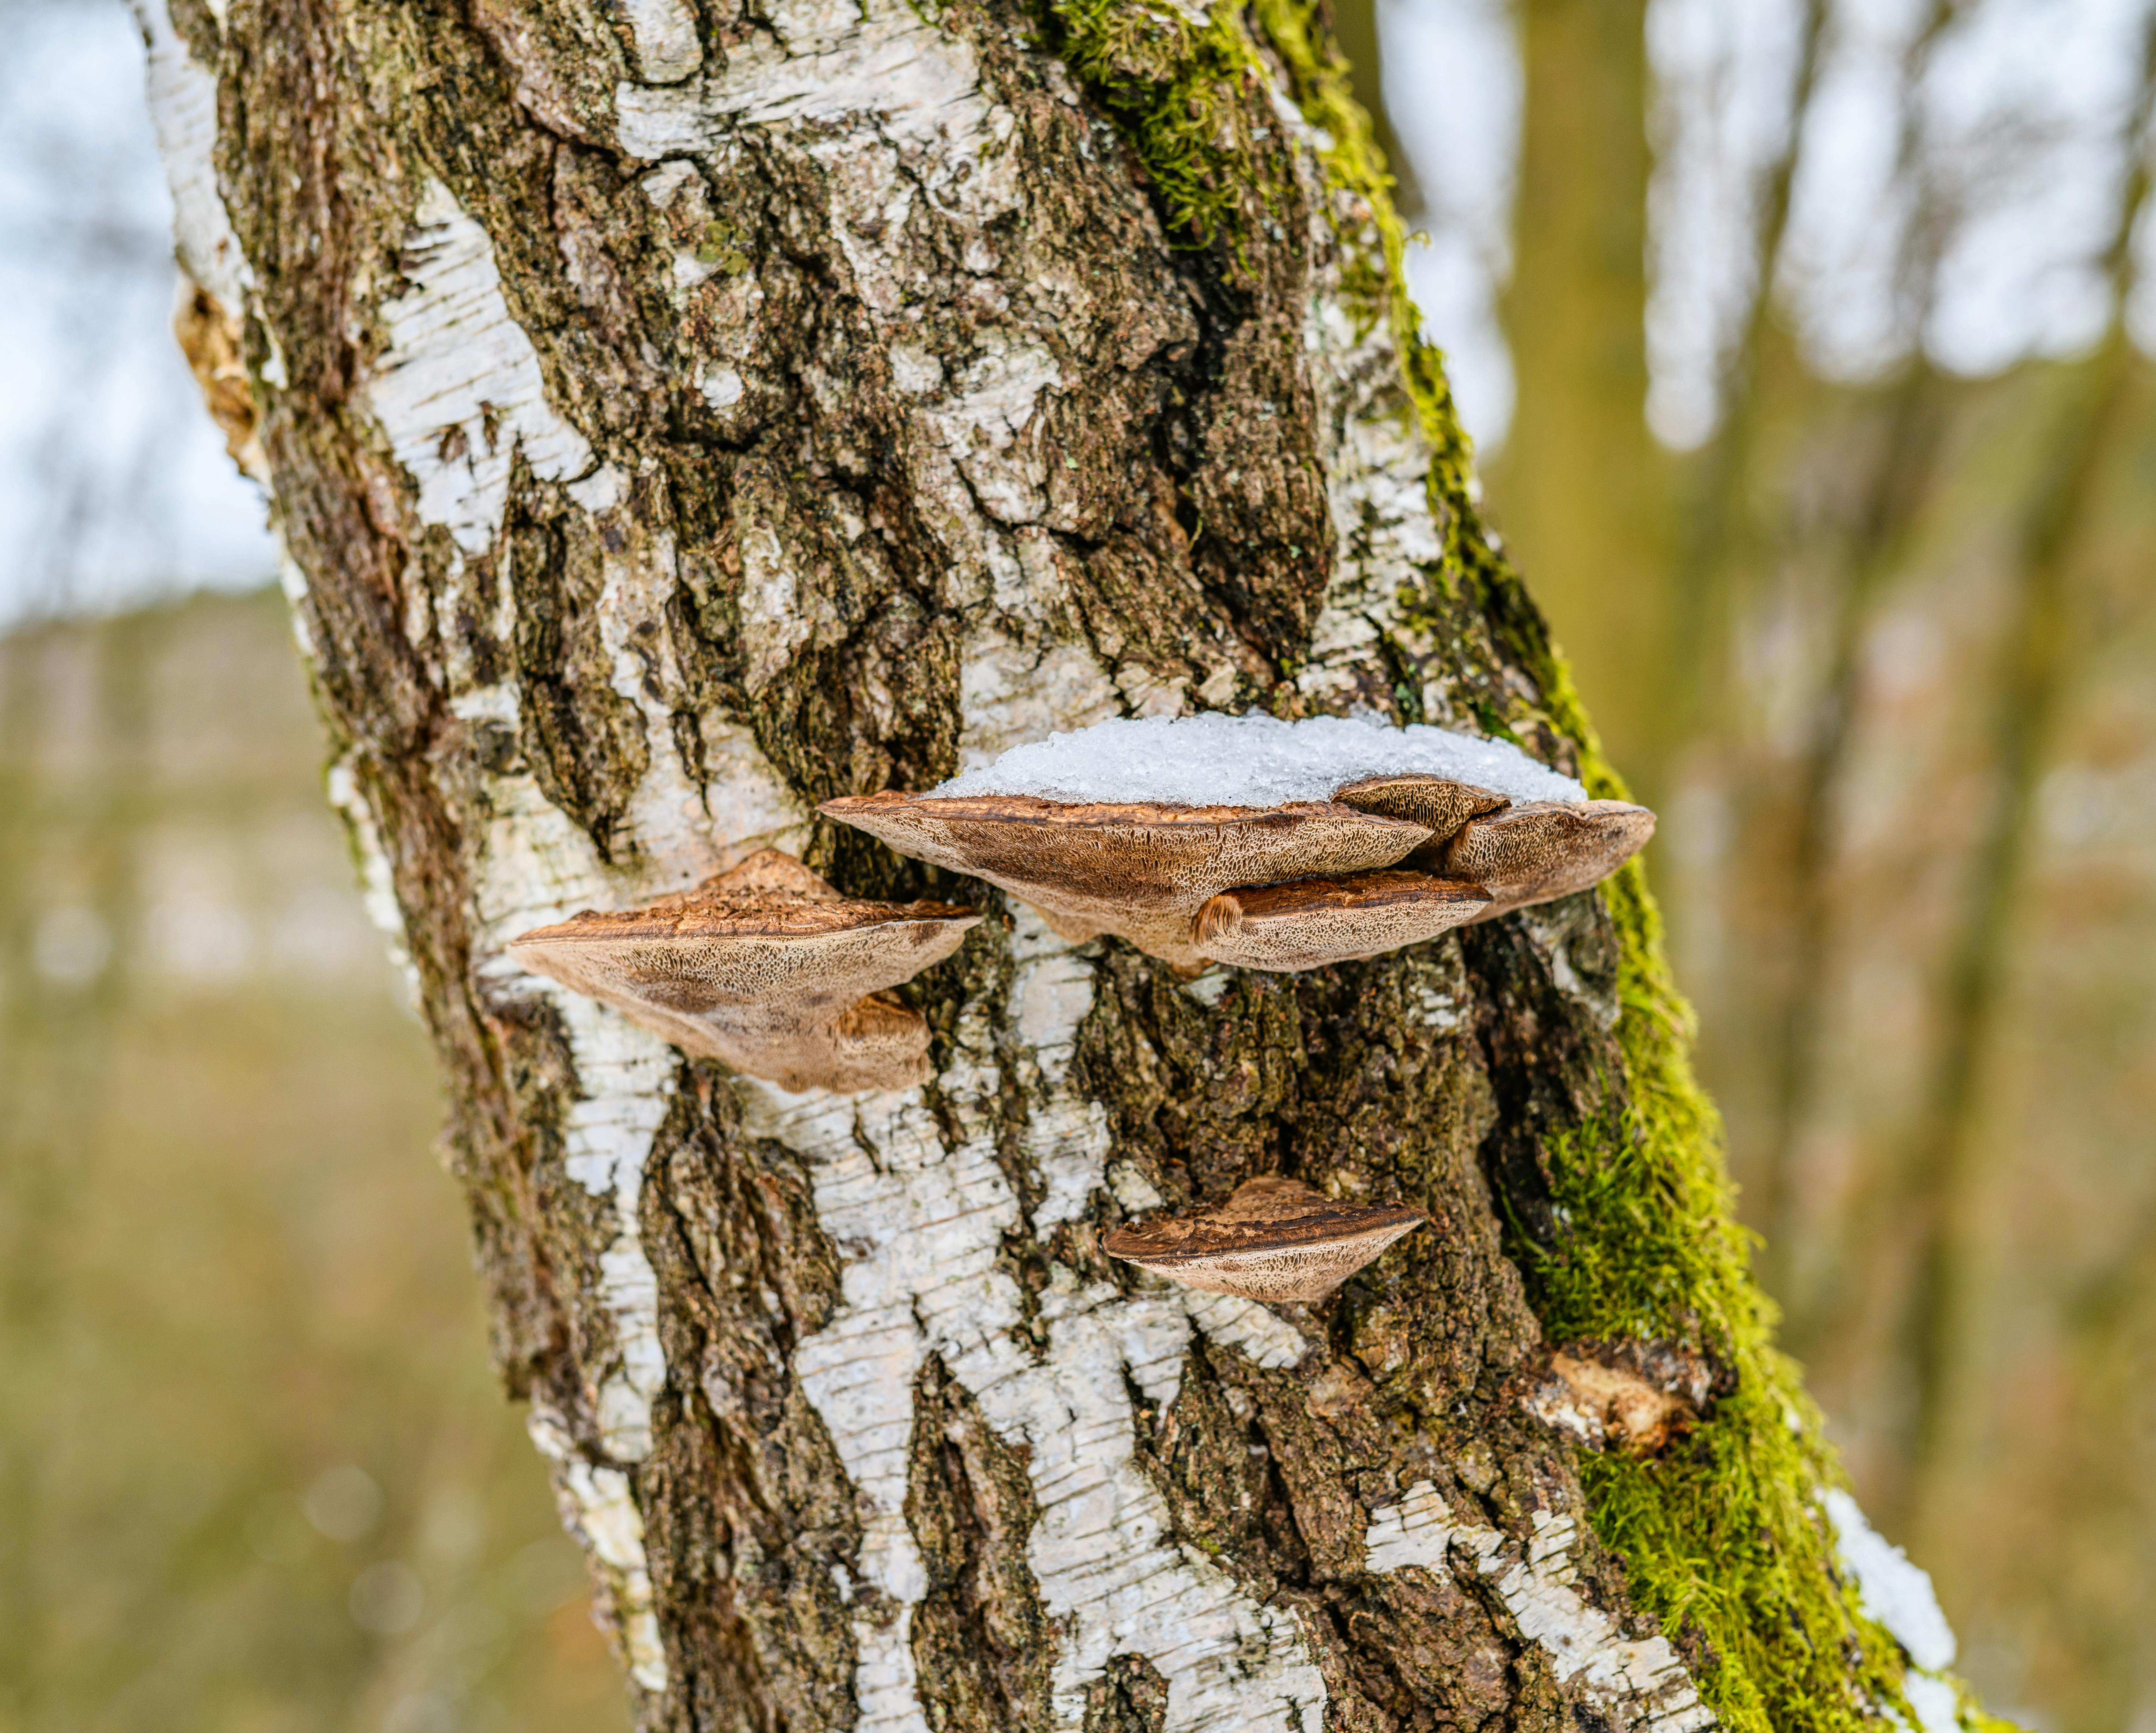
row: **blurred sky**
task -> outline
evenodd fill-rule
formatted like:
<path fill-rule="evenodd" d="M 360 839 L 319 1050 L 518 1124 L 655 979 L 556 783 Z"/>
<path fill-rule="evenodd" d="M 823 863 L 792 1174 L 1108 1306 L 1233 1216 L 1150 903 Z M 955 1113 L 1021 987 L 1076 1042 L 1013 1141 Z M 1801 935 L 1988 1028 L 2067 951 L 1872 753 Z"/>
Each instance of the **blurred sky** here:
<path fill-rule="evenodd" d="M 1949 208 L 1937 305 L 1923 336 L 1936 361 L 1958 373 L 1994 374 L 2031 355 L 2068 356 L 2094 342 L 2106 310 L 2095 258 L 2123 167 L 2114 141 L 2138 63 L 2138 0 L 1974 0 L 1946 35 L 1923 90 L 1914 142 L 1922 168 Z M 1648 418 L 1657 436 L 1679 448 L 1697 445 L 1714 427 L 1719 361 L 1743 320 L 1754 274 L 1749 234 L 1762 170 L 1781 147 L 1789 123 L 1801 9 L 1799 0 L 1652 0 L 1648 46 L 1656 78 Z M 1418 218 L 1432 238 L 1410 259 L 1410 279 L 1432 337 L 1445 348 L 1469 428 L 1487 447 L 1502 440 L 1513 389 L 1495 304 L 1509 267 L 1509 227 L 1521 87 L 1510 10 L 1503 0 L 1378 0 L 1388 109 L 1431 208 Z M 1830 9 L 1810 128 L 1801 143 L 1782 298 L 1816 367 L 1830 377 L 1859 378 L 1892 365 L 1912 342 L 1891 275 L 1910 212 L 1907 176 L 1896 176 L 1895 70 L 1928 10 L 1928 0 L 1843 0 Z M 2156 338 L 2156 297 L 2143 296 L 2135 326 L 2144 348 Z"/>
<path fill-rule="evenodd" d="M 260 492 L 237 474 L 205 412 L 170 330 L 176 290 L 167 197 L 143 101 L 143 50 L 136 24 L 120 0 L 0 0 L 8 54 L 0 57 L 0 628 L 50 613 L 113 612 L 198 588 L 254 588 L 274 574 Z"/>
<path fill-rule="evenodd" d="M 111 611 L 199 587 L 245 587 L 267 581 L 275 561 L 257 490 L 232 471 L 172 341 L 168 203 L 142 107 L 141 40 L 121 0 L 0 0 L 12 52 L 0 64 L 0 626 L 44 613 Z M 1955 24 L 1925 84 L 1914 145 L 1948 211 L 1939 295 L 1922 337 L 1938 361 L 1964 373 L 1993 373 L 2030 354 L 2068 355 L 2092 341 L 2103 315 L 2093 254 L 2119 173 L 2115 124 L 2133 72 L 2133 0 L 1978 0 Z M 1658 76 L 1649 423 L 1667 444 L 1697 445 L 1715 424 L 1717 372 L 1751 290 L 1748 228 L 1760 176 L 1787 130 L 1800 0 L 1653 0 L 1649 47 Z M 1467 422 L 1486 447 L 1501 441 L 1511 413 L 1512 376 L 1495 310 L 1506 275 L 1520 79 L 1505 0 L 1379 0 L 1389 106 L 1431 207 L 1417 218 L 1432 238 L 1411 256 L 1411 280 L 1434 338 L 1448 351 Z M 1876 373 L 1912 340 L 1893 278 L 1911 177 L 1896 175 L 1895 71 L 1928 0 L 1845 0 L 1833 10 L 1812 125 L 1799 159 L 1783 298 L 1818 367 L 1839 377 Z M 2135 321 L 2146 346 L 2156 334 L 2156 299 L 2144 294 Z"/>

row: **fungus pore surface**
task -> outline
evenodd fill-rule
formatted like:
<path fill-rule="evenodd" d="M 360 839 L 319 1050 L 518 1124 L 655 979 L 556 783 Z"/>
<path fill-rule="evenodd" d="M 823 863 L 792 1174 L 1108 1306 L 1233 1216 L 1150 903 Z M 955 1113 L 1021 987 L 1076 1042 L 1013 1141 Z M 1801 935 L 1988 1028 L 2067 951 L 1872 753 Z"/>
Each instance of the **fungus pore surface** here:
<path fill-rule="evenodd" d="M 1465 924 L 1585 889 L 1610 874 L 1652 834 L 1654 814 L 1624 802 L 1588 800 L 1584 788 L 1508 744 L 1419 725 L 1399 728 L 1364 719 L 1206 715 L 1108 721 L 1019 747 L 921 796 L 892 791 L 829 801 L 821 812 L 875 835 L 900 853 L 988 880 L 1037 907 L 1058 933 L 1075 941 L 1112 933 L 1188 972 L 1210 961 L 1281 972 L 1379 956 Z"/>
<path fill-rule="evenodd" d="M 1188 1287 L 1268 1303 L 1320 1302 L 1397 1240 L 1430 1219 L 1422 1211 L 1404 1206 L 1365 1207 L 1342 1204 L 1298 1181 L 1271 1175 L 1248 1180 L 1216 1211 L 1189 1218 L 1170 1218 L 1116 1228 L 1102 1238 L 1102 1250 Z"/>
<path fill-rule="evenodd" d="M 1263 971 L 1288 972 L 1374 956 L 1430 938 L 1477 918 L 1491 903 L 1491 893 L 1481 884 L 1412 871 L 1372 871 L 1336 879 L 1308 879 L 1223 892 L 1201 907 L 1192 928 L 1196 949 L 1209 961 Z"/>

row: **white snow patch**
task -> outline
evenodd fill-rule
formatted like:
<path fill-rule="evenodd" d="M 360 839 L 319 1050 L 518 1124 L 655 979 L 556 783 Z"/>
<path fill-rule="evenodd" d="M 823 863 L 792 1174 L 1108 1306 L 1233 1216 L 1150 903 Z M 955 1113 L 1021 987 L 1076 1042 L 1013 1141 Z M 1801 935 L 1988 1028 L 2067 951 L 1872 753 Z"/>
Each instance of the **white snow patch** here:
<path fill-rule="evenodd" d="M 418 484 L 418 514 L 424 522 L 444 525 L 465 552 L 485 552 L 498 532 L 506 500 L 512 459 L 520 446 L 534 474 L 543 479 L 571 480 L 593 469 L 595 454 L 582 434 L 554 412 L 547 399 L 536 352 L 506 305 L 489 237 L 440 182 L 426 182 L 403 249 L 401 270 L 411 290 L 382 306 L 391 342 L 367 392 L 396 457 Z"/>
<path fill-rule="evenodd" d="M 932 791 L 937 796 L 1029 795 L 1069 802 L 1149 802 L 1171 805 L 1265 807 L 1328 800 L 1336 789 L 1358 778 L 1381 774 L 1420 773 L 1450 777 L 1525 801 L 1580 802 L 1587 797 L 1582 785 L 1541 765 L 1514 746 L 1420 725 L 1399 728 L 1364 718 L 1318 717 L 1291 723 L 1258 713 L 1236 717 L 1209 713 L 1188 717 L 1111 720 L 1012 749 L 988 766 L 968 771 Z"/>
<path fill-rule="evenodd" d="M 918 1091 L 852 1099 L 794 1095 L 744 1079 L 747 1129 L 798 1151 L 808 1167 L 819 1222 L 851 1259 L 842 1274 L 842 1303 L 825 1327 L 797 1348 L 793 1369 L 829 1429 L 865 1511 L 860 1574 L 901 1606 L 897 1618 L 856 1620 L 856 1692 L 863 1733 L 926 1733 L 910 1644 L 910 1613 L 926 1588 L 924 1569 L 903 1514 L 917 1372 L 932 1352 L 974 1397 L 998 1437 L 1029 1447 L 1028 1469 L 1042 1514 L 1028 1551 L 1045 1608 L 1064 1631 L 1050 1685 L 1057 1726 L 1081 1726 L 1087 1686 L 1115 1654 L 1147 1654 L 1169 1681 L 1166 1726 L 1174 1733 L 1229 1733 L 1259 1725 L 1319 1733 L 1324 1684 L 1293 1615 L 1256 1602 L 1208 1560 L 1170 1544 L 1166 1505 L 1137 1464 L 1130 1383 L 1161 1406 L 1174 1401 L 1192 1325 L 1182 1297 L 1168 1292 L 1129 1300 L 1056 1264 L 1034 1314 L 1045 1350 L 1027 1325 L 1024 1297 L 999 1260 L 1004 1236 L 1022 1228 L 1019 1204 L 997 1159 L 995 1111 L 1004 1063 L 1014 1064 L 1032 1104 L 1024 1155 L 1048 1179 L 1050 1198 L 1081 1199 L 1105 1183 L 1107 1138 L 1096 1107 L 1073 1100 L 1065 1081 L 1075 1030 L 1091 1004 L 1091 971 L 1024 910 L 1013 936 L 1019 963 L 1002 1040 L 979 1006 L 962 1017 L 953 1060 L 941 1078 L 955 1134 L 950 1141 Z M 1232 1310 L 1219 1314 L 1219 1327 L 1276 1359 L 1290 1348 L 1278 1331 Z"/>
<path fill-rule="evenodd" d="M 1419 1480 L 1408 1489 L 1400 1503 L 1373 1511 L 1366 1534 L 1367 1570 L 1382 1573 L 1412 1566 L 1434 1571 L 1446 1568 L 1456 1546 L 1481 1575 L 1491 1577 L 1523 1636 L 1546 1649 L 1559 1683 L 1574 1683 L 1589 1697 L 1625 1710 L 1619 1724 L 1652 1729 L 1655 1733 L 1698 1733 L 1719 1724 L 1702 1701 L 1673 1647 L 1660 1636 L 1640 1641 L 1626 1638 L 1607 1614 L 1584 1601 L 1568 1554 L 1578 1533 L 1573 1519 L 1537 1510 L 1532 1516 L 1536 1536 L 1522 1553 L 1486 1525 L 1455 1523 L 1432 1482 Z"/>
<path fill-rule="evenodd" d="M 1820 1496 L 1835 1530 L 1840 1561 L 1856 1579 L 1862 1612 L 1889 1631 L 1917 1667 L 1936 1672 L 1952 1664 L 1957 1651 L 1957 1640 L 1939 1605 L 1929 1575 L 1871 1526 L 1853 1496 L 1839 1489 L 1828 1489 Z"/>
<path fill-rule="evenodd" d="M 1948 1681 L 1912 1669 L 1905 1678 L 1903 1689 L 1923 1733 L 1958 1733 L 1961 1725 L 1958 1695 L 1953 1685 Z"/>

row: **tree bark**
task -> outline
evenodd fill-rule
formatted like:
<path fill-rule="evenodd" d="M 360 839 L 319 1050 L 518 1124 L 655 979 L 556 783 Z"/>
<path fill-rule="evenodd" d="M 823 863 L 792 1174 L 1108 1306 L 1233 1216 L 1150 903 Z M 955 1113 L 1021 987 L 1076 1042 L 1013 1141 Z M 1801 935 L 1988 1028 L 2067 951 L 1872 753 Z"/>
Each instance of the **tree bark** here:
<path fill-rule="evenodd" d="M 1399 288 L 1398 223 L 1321 20 L 1287 0 L 1210 14 L 1089 0 L 1060 8 L 568 0 L 390 5 L 384 0 L 146 0 L 153 97 L 199 303 L 184 332 L 206 380 L 244 356 L 250 392 L 211 398 L 272 490 L 296 624 L 332 741 L 329 784 L 437 1043 L 504 1382 L 530 1412 L 649 1728 L 1853 1727 L 1902 1698 L 1902 1659 L 1856 1606 L 1818 1498 L 1836 1474 L 1752 1288 L 1641 878 L 1371 962 L 1289 977 L 1218 971 L 1188 982 L 1116 941 L 1066 944 L 1024 908 L 815 818 L 819 799 L 933 782 L 1014 744 L 1111 716 L 1214 709 L 1378 715 L 1497 733 L 1616 793 L 1537 618 L 1478 521 L 1467 449 Z M 506 939 L 583 907 L 629 908 L 765 848 L 793 851 L 850 894 L 966 900 L 996 915 L 906 992 L 935 1031 L 936 1080 L 896 1095 L 794 1095 L 702 1062 L 506 963 Z M 1101 1257 L 1100 1233 L 1133 1214 L 1211 1203 L 1267 1172 L 1435 1218 L 1316 1310 L 1193 1296 Z M 1630 1392 L 1673 1423 L 1650 1440 L 1586 1389 Z"/>

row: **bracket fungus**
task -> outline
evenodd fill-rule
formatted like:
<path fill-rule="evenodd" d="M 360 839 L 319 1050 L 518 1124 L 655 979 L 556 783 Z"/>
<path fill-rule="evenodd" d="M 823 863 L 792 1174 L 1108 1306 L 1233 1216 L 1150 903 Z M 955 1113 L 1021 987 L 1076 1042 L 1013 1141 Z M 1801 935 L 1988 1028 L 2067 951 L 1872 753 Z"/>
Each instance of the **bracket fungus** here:
<path fill-rule="evenodd" d="M 1192 931 L 1195 949 L 1210 961 L 1262 971 L 1293 972 L 1381 955 L 1473 920 L 1490 904 L 1491 894 L 1481 884 L 1412 871 L 1378 870 L 1335 879 L 1308 879 L 1230 890 L 1213 897 L 1199 910 Z"/>
<path fill-rule="evenodd" d="M 1510 807 L 1471 818 L 1445 842 L 1431 865 L 1450 875 L 1484 884 L 1492 895 L 1490 905 L 1474 918 L 1483 920 L 1589 888 L 1613 874 L 1650 838 L 1656 825 L 1655 813 L 1645 808 L 1615 801 L 1586 801 L 1574 803 L 1535 802 Z"/>
<path fill-rule="evenodd" d="M 1216 1212 L 1117 1228 L 1102 1238 L 1101 1247 L 1111 1257 L 1137 1264 L 1185 1286 L 1269 1303 L 1321 1301 L 1398 1239 L 1430 1219 L 1424 1213 L 1408 1207 L 1358 1207 L 1339 1203 L 1298 1181 L 1269 1175 L 1245 1182 Z"/>
<path fill-rule="evenodd" d="M 907 1088 L 931 1076 L 927 1022 L 887 991 L 952 953 L 982 916 L 971 909 L 933 903 L 891 904 L 846 898 L 794 858 L 767 849 L 688 891 L 622 914 L 588 910 L 512 939 L 507 951 L 519 965 L 606 1003 L 694 1056 L 711 1058 L 788 1090 L 858 1092 Z"/>
<path fill-rule="evenodd" d="M 947 797 L 889 792 L 828 801 L 819 810 L 877 837 L 901 854 L 984 879 L 1035 907 L 1059 934 L 1076 942 L 1109 932 L 1194 973 L 1209 959 L 1193 937 L 1199 910 L 1221 893 L 1238 887 L 1354 874 L 1394 864 L 1429 838 L 1428 828 L 1329 802 L 1299 802 L 1270 809 L 1144 803 L 1059 802 L 1023 795 Z"/>
<path fill-rule="evenodd" d="M 1653 833 L 1654 814 L 1627 802 L 1588 800 L 1584 788 L 1508 745 L 1433 729 L 1321 717 L 1301 722 L 1209 715 L 1105 723 L 1017 749 L 924 795 L 892 791 L 828 801 L 820 811 L 875 836 L 900 853 L 988 881 L 1034 907 L 1060 935 L 1075 941 L 1111 933 L 1191 974 L 1209 962 L 1288 972 L 1379 955 L 1463 925 L 1588 888 L 1618 869 Z"/>

